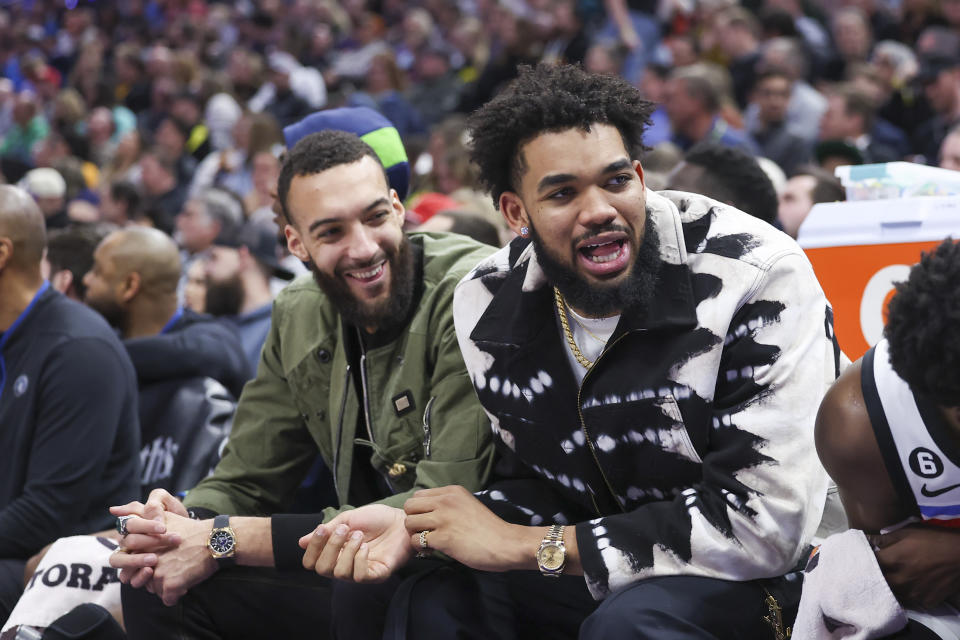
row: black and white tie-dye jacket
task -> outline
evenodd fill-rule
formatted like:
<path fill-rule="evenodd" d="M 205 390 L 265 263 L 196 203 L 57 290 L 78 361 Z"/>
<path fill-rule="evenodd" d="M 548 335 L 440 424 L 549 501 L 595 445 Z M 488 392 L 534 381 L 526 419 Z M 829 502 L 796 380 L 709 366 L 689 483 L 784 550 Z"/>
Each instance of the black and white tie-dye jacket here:
<path fill-rule="evenodd" d="M 647 311 L 625 310 L 602 355 L 578 386 L 557 323 L 553 295 L 529 241 L 518 239 L 481 263 L 459 284 L 454 297 L 454 320 L 464 360 L 482 404 L 490 416 L 502 455 L 498 480 L 479 496 L 490 508 L 509 521 L 520 524 L 576 523 L 577 542 L 589 590 L 598 599 L 636 580 L 656 576 L 688 574 L 740 581 L 783 574 L 798 560 L 821 518 L 828 481 L 814 448 L 813 424 L 821 397 L 836 375 L 831 311 L 806 256 L 792 239 L 765 223 L 715 201 L 691 193 L 647 191 L 647 210 L 660 236 L 662 265 L 654 303 Z"/>

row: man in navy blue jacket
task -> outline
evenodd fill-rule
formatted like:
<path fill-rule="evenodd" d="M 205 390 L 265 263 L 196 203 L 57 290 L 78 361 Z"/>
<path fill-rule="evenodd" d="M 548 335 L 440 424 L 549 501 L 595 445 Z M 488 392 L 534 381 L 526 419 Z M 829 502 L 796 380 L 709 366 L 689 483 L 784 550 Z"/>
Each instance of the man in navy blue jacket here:
<path fill-rule="evenodd" d="M 101 242 L 94 254 L 93 268 L 83 277 L 86 290 L 85 301 L 119 331 L 136 372 L 140 396 L 142 487 L 144 495 L 157 486 L 173 492 L 188 490 L 209 471 L 211 461 L 228 429 L 235 401 L 251 374 L 239 338 L 233 329 L 210 317 L 177 306 L 177 286 L 181 271 L 177 247 L 169 236 L 153 228 L 132 228 L 114 232 Z"/>
<path fill-rule="evenodd" d="M 106 529 L 112 522 L 106 506 L 129 500 L 139 495 L 139 435 L 135 375 L 125 349 L 101 317 L 53 290 L 41 276 L 40 265 L 45 245 L 44 217 L 28 193 L 11 186 L 0 186 L 0 427 L 0 450 L 5 454 L 0 469 L 0 620 L 6 620 L 21 591 L 25 560 L 58 537 Z"/>

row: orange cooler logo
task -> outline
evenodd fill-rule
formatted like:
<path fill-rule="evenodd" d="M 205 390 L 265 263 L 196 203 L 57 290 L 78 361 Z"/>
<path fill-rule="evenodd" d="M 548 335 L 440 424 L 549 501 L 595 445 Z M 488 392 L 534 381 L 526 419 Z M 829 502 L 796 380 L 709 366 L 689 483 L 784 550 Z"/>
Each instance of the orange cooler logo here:
<path fill-rule="evenodd" d="M 895 292 L 894 283 L 907 280 L 910 267 L 919 261 L 922 252 L 936 247 L 940 240 L 914 243 L 861 245 L 804 249 L 834 311 L 835 331 L 841 348 L 851 360 L 856 360 L 870 347 L 880 340 L 886 319 L 887 304 Z"/>

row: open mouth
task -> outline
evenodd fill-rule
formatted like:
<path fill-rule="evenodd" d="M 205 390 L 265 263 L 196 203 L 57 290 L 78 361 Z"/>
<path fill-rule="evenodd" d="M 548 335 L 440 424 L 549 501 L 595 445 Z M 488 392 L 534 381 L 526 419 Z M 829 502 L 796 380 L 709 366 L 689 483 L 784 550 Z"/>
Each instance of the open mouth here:
<path fill-rule="evenodd" d="M 363 284 L 372 284 L 382 278 L 385 272 L 386 259 L 377 265 L 362 271 L 357 270 L 344 272 L 344 276 Z"/>
<path fill-rule="evenodd" d="M 597 276 L 609 276 L 620 272 L 629 264 L 630 246 L 627 236 L 622 233 L 607 233 L 587 239 L 576 248 L 581 263 L 588 272 Z"/>
<path fill-rule="evenodd" d="M 614 260 L 622 254 L 625 241 L 623 240 L 599 243 L 591 243 L 581 248 L 580 251 L 587 259 L 597 264 L 603 264 Z"/>

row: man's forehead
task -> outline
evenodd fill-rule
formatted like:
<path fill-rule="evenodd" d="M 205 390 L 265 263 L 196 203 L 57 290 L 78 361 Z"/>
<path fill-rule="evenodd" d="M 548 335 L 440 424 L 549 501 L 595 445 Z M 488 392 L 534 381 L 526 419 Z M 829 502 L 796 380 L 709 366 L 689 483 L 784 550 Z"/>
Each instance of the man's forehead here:
<path fill-rule="evenodd" d="M 290 184 L 288 208 L 296 215 L 304 216 L 310 219 L 329 216 L 336 217 L 355 212 L 358 207 L 365 208 L 377 199 L 385 197 L 389 199 L 390 188 L 381 165 L 367 155 L 355 163 L 337 165 L 318 173 L 294 176 Z"/>
<path fill-rule="evenodd" d="M 521 166 L 525 171 L 525 176 L 538 177 L 552 173 L 580 173 L 591 170 L 595 167 L 606 167 L 611 161 L 630 156 L 619 131 L 614 126 L 601 123 L 592 123 L 589 130 L 576 127 L 555 131 L 546 131 L 522 144 L 518 150 L 521 158 Z M 574 152 L 588 147 L 592 154 L 584 156 Z"/>

